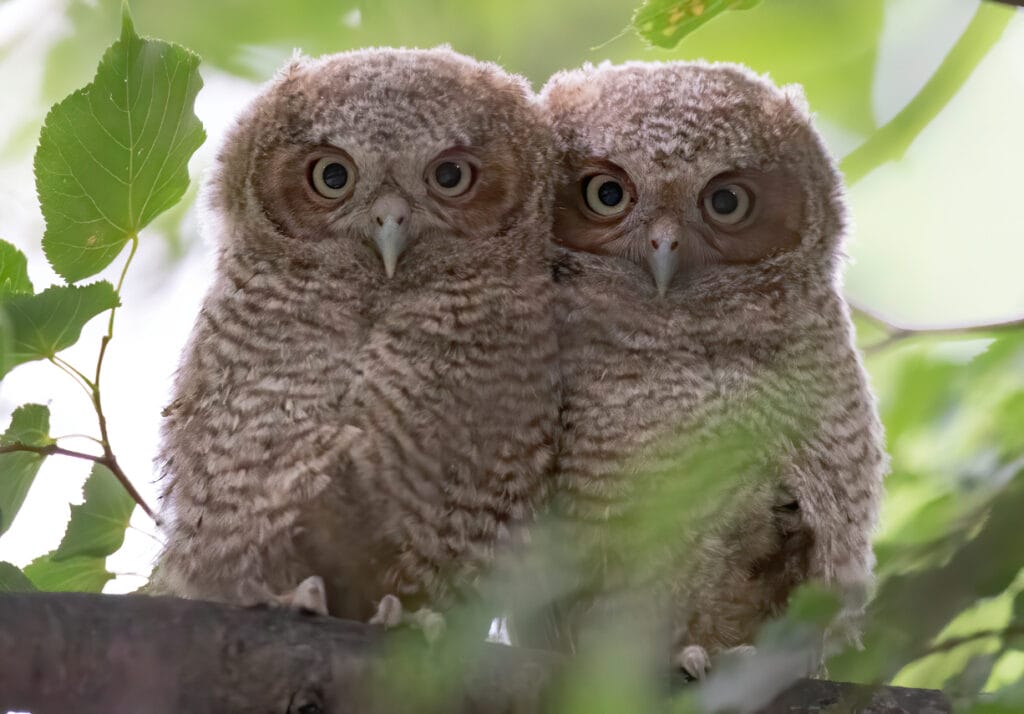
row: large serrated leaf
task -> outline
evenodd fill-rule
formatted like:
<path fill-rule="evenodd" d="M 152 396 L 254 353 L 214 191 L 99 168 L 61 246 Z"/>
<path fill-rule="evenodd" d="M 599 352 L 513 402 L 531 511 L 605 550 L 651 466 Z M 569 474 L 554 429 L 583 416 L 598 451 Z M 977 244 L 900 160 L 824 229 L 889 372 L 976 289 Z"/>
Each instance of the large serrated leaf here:
<path fill-rule="evenodd" d="M 31 581 L 26 577 L 22 571 L 15 566 L 9 563 L 0 561 L 0 593 L 17 592 L 31 592 L 36 590 Z"/>
<path fill-rule="evenodd" d="M 0 453 L 0 534 L 7 531 L 23 503 L 28 491 L 32 484 L 45 457 L 37 454 L 26 452 Z M 15 410 L 9 427 L 0 438 L 0 446 L 18 442 L 34 446 L 44 446 L 54 442 L 49 435 L 49 411 L 47 407 L 35 404 L 26 404 Z"/>
<path fill-rule="evenodd" d="M 105 568 L 105 558 L 82 556 L 56 561 L 52 559 L 52 553 L 38 558 L 24 568 L 24 573 L 36 588 L 43 591 L 70 592 L 101 592 L 104 585 L 115 576 Z"/>
<path fill-rule="evenodd" d="M 71 507 L 71 517 L 65 534 L 57 550 L 49 554 L 53 561 L 61 561 L 78 556 L 90 556 L 103 558 L 115 552 L 123 544 L 125 532 L 136 503 L 108 468 L 96 463 L 83 488 L 85 500 L 82 504 Z"/>
<path fill-rule="evenodd" d="M 5 313 L 10 325 L 8 353 L 0 377 L 15 366 L 24 362 L 51 357 L 76 342 L 84 325 L 95 316 L 119 305 L 117 293 L 109 282 L 101 281 L 85 286 L 53 286 L 37 295 L 15 295 L 8 298 L 3 305 Z"/>
<path fill-rule="evenodd" d="M 43 248 L 55 270 L 71 282 L 98 273 L 118 255 L 128 241 L 161 212 L 178 202 L 188 186 L 187 161 L 205 139 L 205 133 L 193 110 L 194 99 L 202 84 L 198 71 L 199 57 L 184 48 L 164 42 L 139 38 L 126 11 L 121 36 L 104 54 L 93 82 L 56 104 L 47 116 L 35 157 L 36 186 L 46 225 Z"/>
<path fill-rule="evenodd" d="M 762 0 L 648 0 L 638 9 L 633 19 L 633 23 L 639 34 L 647 41 L 656 46 L 667 48 L 674 48 L 684 37 L 726 10 L 738 10 L 751 8 L 759 4 Z"/>
<path fill-rule="evenodd" d="M 0 301 L 13 294 L 30 294 L 34 291 L 27 271 L 27 260 L 24 254 L 13 245 L 0 239 Z"/>

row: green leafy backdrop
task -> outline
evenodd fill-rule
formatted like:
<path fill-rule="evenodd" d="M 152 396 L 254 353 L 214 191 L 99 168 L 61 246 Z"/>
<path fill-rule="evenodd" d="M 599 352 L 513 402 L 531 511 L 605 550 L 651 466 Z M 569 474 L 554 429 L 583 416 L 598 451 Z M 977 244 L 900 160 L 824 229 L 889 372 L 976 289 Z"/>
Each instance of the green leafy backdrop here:
<path fill-rule="evenodd" d="M 81 449 L 49 433 L 64 404 L 0 403 L 12 417 L 0 441 L 0 534 L 7 532 L 29 495 L 48 489 L 43 460 L 65 459 L 91 462 L 80 505 L 74 506 L 57 549 L 36 551 L 24 570 L 0 562 L 0 590 L 100 590 L 113 576 L 107 560 L 120 549 L 139 496 L 125 489 L 151 481 L 152 473 L 125 473 L 105 419 L 103 391 L 124 374 L 102 374 L 105 354 L 131 345 L 132 332 L 114 334 L 114 312 L 132 311 L 123 286 L 135 253 L 149 257 L 149 275 L 174 274 L 181 258 L 205 249 L 195 240 L 188 162 L 206 136 L 192 109 L 203 80 L 261 82 L 297 47 L 314 54 L 377 44 L 422 46 L 443 43 L 523 73 L 538 86 L 553 72 L 585 61 L 690 58 L 743 62 L 781 83 L 800 83 L 849 179 L 856 223 L 849 293 L 859 307 L 858 332 L 887 431 L 892 463 L 883 522 L 876 541 L 879 582 L 861 650 L 838 653 L 829 664 L 833 678 L 946 688 L 966 710 L 1024 711 L 1024 390 L 1024 293 L 1019 279 L 1024 222 L 1016 213 L 1014 156 L 1024 155 L 1024 95 L 1024 63 L 1022 19 L 1012 9 L 992 2 L 899 0 L 665 0 L 466 2 L 460 0 L 347 2 L 308 0 L 288 6 L 269 0 L 215 2 L 135 0 L 131 22 L 117 0 L 64 0 L 64 24 L 40 41 L 43 64 L 37 99 L 6 106 L 8 135 L 0 135 L 0 168 L 28 181 L 33 159 L 40 219 L 8 220 L 17 210 L 0 213 L 0 376 L 15 383 L 25 363 L 50 361 L 54 375 L 80 387 L 95 424 Z M 614 665 L 624 643 L 613 638 L 609 651 L 582 663 L 563 696 L 569 711 L 618 711 L 642 697 L 636 674 Z M 813 595 L 802 595 L 789 622 L 766 630 L 762 648 L 768 653 L 824 611 Z M 0 69 L 14 83 L 19 53 L 34 31 L 28 24 L 0 38 Z M 83 364 L 64 359 L 84 328 L 93 340 Z M 930 329 L 910 330 L 878 315 L 925 316 Z M 904 74 L 903 94 L 880 110 L 880 92 Z M 0 19 L 31 12 L 24 0 L 0 2 Z M 210 113 L 219 131 L 228 123 L 233 106 Z M 193 180 L 209 156 L 207 146 L 190 165 Z M 974 695 L 983 689 L 995 695 L 978 705 Z M 918 272 L 949 280 L 921 282 Z M 892 54 L 917 59 L 894 63 Z"/>

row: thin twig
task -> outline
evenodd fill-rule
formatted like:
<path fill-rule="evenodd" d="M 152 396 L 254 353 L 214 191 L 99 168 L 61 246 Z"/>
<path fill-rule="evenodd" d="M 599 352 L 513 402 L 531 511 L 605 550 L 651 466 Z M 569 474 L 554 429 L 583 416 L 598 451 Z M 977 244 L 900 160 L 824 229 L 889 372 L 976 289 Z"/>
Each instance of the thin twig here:
<path fill-rule="evenodd" d="M 848 184 L 853 185 L 883 163 L 901 158 L 916 138 L 953 98 L 989 51 L 1002 36 L 1015 14 L 1012 9 L 982 2 L 963 33 L 947 54 L 938 68 L 922 88 L 895 117 L 878 129 L 861 145 L 843 159 L 841 165 Z"/>
<path fill-rule="evenodd" d="M 1015 623 L 999 629 L 983 630 L 957 637 L 952 637 L 924 648 L 914 659 L 920 659 L 935 654 L 950 651 L 965 644 L 979 640 L 993 637 L 1006 638 L 1024 635 L 1024 623 Z"/>
<path fill-rule="evenodd" d="M 79 378 L 90 390 L 94 388 L 94 382 L 88 378 L 85 374 L 60 357 L 56 355 L 50 359 L 59 366 L 63 368 Z"/>
<path fill-rule="evenodd" d="M 70 434 L 64 434 L 51 437 L 54 441 L 59 441 L 71 439 L 81 439 L 88 440 L 102 447 L 102 442 L 97 438 L 87 434 L 74 433 Z"/>
<path fill-rule="evenodd" d="M 63 448 L 55 444 L 50 444 L 39 446 L 16 442 L 0 446 L 0 454 L 19 452 L 35 453 L 41 456 L 61 455 L 88 461 L 104 466 L 116 476 L 126 490 L 149 517 L 159 524 L 159 520 L 142 497 L 130 482 L 107 445 L 103 444 L 104 450 L 104 455 L 95 455 Z"/>
<path fill-rule="evenodd" d="M 880 340 L 863 348 L 865 354 L 875 354 L 907 338 L 928 335 L 964 335 L 982 333 L 990 333 L 1024 328 L 1024 316 L 1003 321 L 966 323 L 957 325 L 922 325 L 912 326 L 900 325 L 877 312 L 861 306 L 852 306 L 853 310 L 882 328 L 888 334 Z"/>
<path fill-rule="evenodd" d="M 140 528 L 136 526 L 129 524 L 128 528 L 138 532 L 143 535 L 149 538 L 159 545 L 163 546 L 165 542 L 154 534 L 146 530 Z"/>
<path fill-rule="evenodd" d="M 101 455 L 95 455 L 63 448 L 55 444 L 49 444 L 41 446 L 26 444 L 19 442 L 12 443 L 0 446 L 0 454 L 20 452 L 25 452 L 34 453 L 41 456 L 61 455 L 89 461 L 95 463 L 103 463 L 105 457 Z"/>
<path fill-rule="evenodd" d="M 92 393 L 92 382 L 84 378 L 80 373 L 65 362 L 55 357 L 49 357 L 48 361 L 69 376 L 77 386 L 81 388 L 91 399 Z"/>

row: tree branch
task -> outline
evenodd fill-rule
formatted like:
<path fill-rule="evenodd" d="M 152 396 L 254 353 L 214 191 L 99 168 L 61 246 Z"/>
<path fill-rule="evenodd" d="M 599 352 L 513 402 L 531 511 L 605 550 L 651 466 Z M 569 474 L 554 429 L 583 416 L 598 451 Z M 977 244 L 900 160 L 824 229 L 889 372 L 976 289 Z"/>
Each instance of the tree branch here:
<path fill-rule="evenodd" d="M 379 714 L 422 712 L 453 714 L 522 714 L 560 711 L 557 691 L 569 661 L 552 653 L 482 643 L 468 647 L 426 646 L 416 632 L 384 635 L 374 626 L 282 610 L 242 608 L 169 598 L 63 593 L 0 593 L 0 710 L 30 711 L 34 714 L 206 713 Z M 940 692 L 803 680 L 778 697 L 759 714 L 808 714 L 832 707 L 845 710 L 856 702 L 862 714 L 906 714 L 929 711 L 941 714 L 952 710 Z"/>
<path fill-rule="evenodd" d="M 934 654 L 951 651 L 961 646 L 978 640 L 996 637 L 1003 639 L 1018 637 L 1024 635 L 1024 623 L 1009 625 L 1003 628 L 977 631 L 966 635 L 948 638 L 921 650 L 914 659 L 920 659 Z"/>
<path fill-rule="evenodd" d="M 883 163 L 901 158 L 919 134 L 941 111 L 958 92 L 980 62 L 1001 37 L 1016 13 L 1011 9 L 982 1 L 964 32 L 923 87 L 897 115 L 877 130 L 860 146 L 845 157 L 840 163 L 848 185 L 853 185 Z"/>
<path fill-rule="evenodd" d="M 851 309 L 856 313 L 879 326 L 886 333 L 886 337 L 863 348 L 863 352 L 869 355 L 877 353 L 907 338 L 926 335 L 953 335 L 988 334 L 1024 328 L 1024 317 L 1013 318 L 1005 321 L 968 323 L 956 325 L 927 325 L 907 326 L 898 324 L 874 310 L 851 303 Z"/>
<path fill-rule="evenodd" d="M 18 452 L 26 452 L 33 453 L 43 456 L 60 455 L 88 461 L 102 465 L 111 471 L 144 512 L 159 525 L 160 520 L 133 486 L 120 466 L 110 449 L 108 443 L 100 442 L 104 450 L 104 455 L 95 455 L 63 448 L 55 444 L 49 444 L 41 446 L 30 445 L 18 442 L 0 446 L 0 454 Z"/>
<path fill-rule="evenodd" d="M 53 444 L 49 444 L 42 446 L 38 446 L 30 445 L 19 442 L 12 443 L 0 446 L 0 454 L 19 452 L 25 452 L 34 453 L 41 456 L 61 455 L 89 461 L 95 463 L 102 463 L 104 457 L 66 449 Z"/>

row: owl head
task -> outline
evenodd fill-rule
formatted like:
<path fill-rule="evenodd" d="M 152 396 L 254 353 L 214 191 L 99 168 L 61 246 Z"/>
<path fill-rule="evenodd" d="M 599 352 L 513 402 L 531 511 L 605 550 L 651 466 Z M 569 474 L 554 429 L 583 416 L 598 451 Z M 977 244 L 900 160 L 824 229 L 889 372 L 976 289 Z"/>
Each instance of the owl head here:
<path fill-rule="evenodd" d="M 616 259 L 636 276 L 638 291 L 651 300 L 690 301 L 697 295 L 715 296 L 747 286 L 755 290 L 794 271 L 831 274 L 845 220 L 841 184 L 833 163 L 811 123 L 807 105 L 799 88 L 782 88 L 735 65 L 675 62 L 590 66 L 553 75 L 540 95 L 564 159 L 556 193 L 554 232 L 556 241 L 570 248 Z"/>
<path fill-rule="evenodd" d="M 207 188 L 206 207 L 219 223 L 223 248 L 243 250 L 269 261 L 350 265 L 354 259 L 377 269 L 382 280 L 419 270 L 436 270 L 438 259 L 468 250 L 485 257 L 522 251 L 525 238 L 543 243 L 543 231 L 515 231 L 508 235 L 510 227 L 530 216 L 543 221 L 552 191 L 547 179 L 551 142 L 527 83 L 493 64 L 480 62 L 443 48 L 427 50 L 375 49 L 348 52 L 315 59 L 298 57 L 282 69 L 240 116 L 222 148 Z"/>

